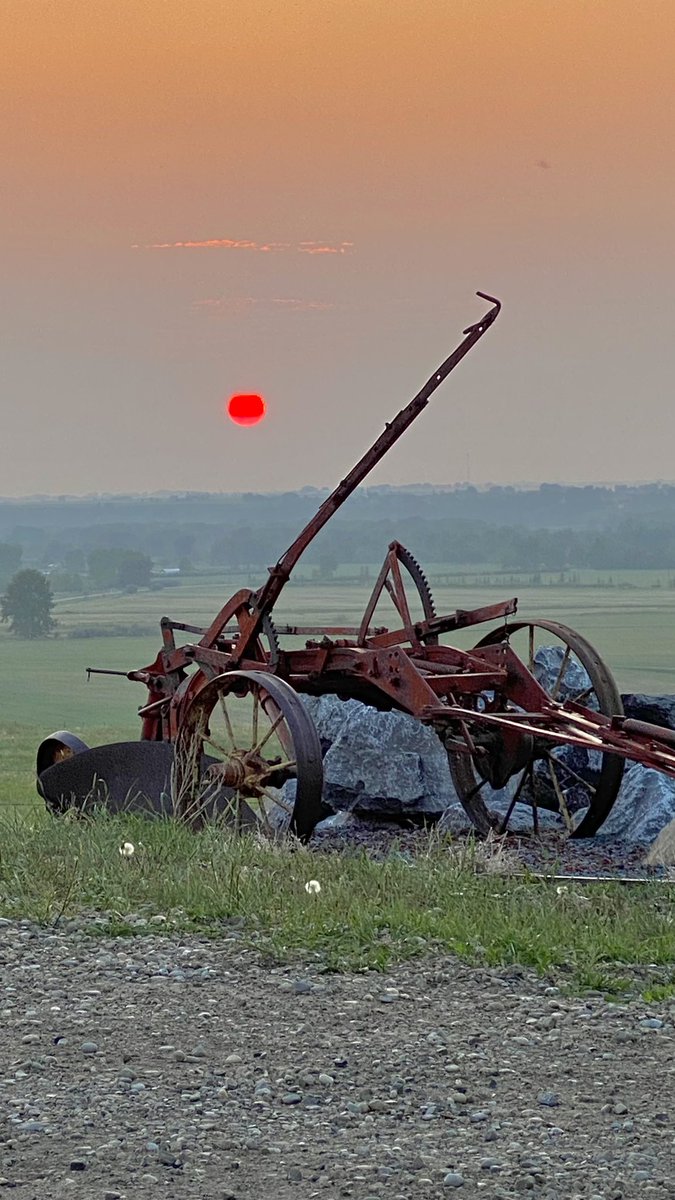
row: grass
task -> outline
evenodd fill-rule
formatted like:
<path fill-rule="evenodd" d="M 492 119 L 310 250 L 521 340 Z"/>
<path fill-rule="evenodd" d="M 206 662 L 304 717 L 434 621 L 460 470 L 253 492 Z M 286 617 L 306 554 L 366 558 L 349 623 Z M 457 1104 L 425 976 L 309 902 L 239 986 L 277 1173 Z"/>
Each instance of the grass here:
<path fill-rule="evenodd" d="M 637 891 L 610 884 L 560 890 L 542 881 L 508 875 L 509 861 L 468 844 L 459 845 L 431 835 L 426 854 L 412 862 L 396 850 L 381 864 L 363 854 L 317 854 L 297 845 L 267 843 L 212 827 L 195 836 L 172 822 L 100 815 L 90 821 L 6 818 L 1 822 L 0 915 L 56 925 L 75 916 L 90 918 L 92 931 L 128 935 L 162 930 L 220 936 L 235 927 L 241 937 L 278 961 L 310 960 L 329 970 L 386 969 L 395 962 L 433 953 L 451 953 L 476 964 L 522 964 L 576 989 L 592 988 L 619 996 L 635 986 L 635 965 L 643 964 L 639 985 L 654 999 L 668 998 L 675 987 L 675 922 L 672 910 L 673 889 L 649 885 Z M 125 859 L 118 850 L 125 841 L 134 844 L 134 856 Z M 321 892 L 309 894 L 304 885 L 316 878 Z"/>

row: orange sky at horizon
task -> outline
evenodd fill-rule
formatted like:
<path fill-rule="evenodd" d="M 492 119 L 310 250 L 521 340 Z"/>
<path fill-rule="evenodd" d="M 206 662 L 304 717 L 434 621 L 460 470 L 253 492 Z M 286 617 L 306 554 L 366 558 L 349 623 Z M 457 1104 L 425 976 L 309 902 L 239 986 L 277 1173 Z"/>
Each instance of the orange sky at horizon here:
<path fill-rule="evenodd" d="M 673 145 L 675 6 L 671 0 L 260 0 L 0 0 L 0 33 L 8 50 L 0 84 L 0 139 L 5 177 L 0 234 L 6 266 L 3 323 L 8 344 L 3 410 L 6 435 L 0 448 L 0 495 L 175 489 L 271 490 L 336 482 L 481 313 L 476 288 L 501 296 L 505 308 L 500 321 L 379 470 L 373 482 L 518 481 L 675 478 L 670 452 L 675 426 L 672 401 L 675 156 Z M 246 435 L 222 427 L 223 395 L 260 390 L 268 399 L 268 420 Z M 159 460 L 156 449 L 161 421 L 170 426 Z"/>

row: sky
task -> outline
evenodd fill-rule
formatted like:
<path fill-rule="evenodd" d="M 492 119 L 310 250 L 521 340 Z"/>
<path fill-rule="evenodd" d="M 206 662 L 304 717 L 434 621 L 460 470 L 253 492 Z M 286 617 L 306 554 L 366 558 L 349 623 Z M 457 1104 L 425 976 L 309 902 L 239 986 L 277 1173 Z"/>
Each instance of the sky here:
<path fill-rule="evenodd" d="M 0 242 L 2 253 L 0 496 L 169 491 L 266 492 L 336 484 L 486 309 L 476 289 L 500 297 L 503 313 L 371 477 L 372 484 L 675 480 L 675 4 L 670 0 L 0 0 L 0 155 Z M 239 391 L 264 394 L 267 418 L 255 427 L 237 428 L 224 415 L 228 396 Z"/>

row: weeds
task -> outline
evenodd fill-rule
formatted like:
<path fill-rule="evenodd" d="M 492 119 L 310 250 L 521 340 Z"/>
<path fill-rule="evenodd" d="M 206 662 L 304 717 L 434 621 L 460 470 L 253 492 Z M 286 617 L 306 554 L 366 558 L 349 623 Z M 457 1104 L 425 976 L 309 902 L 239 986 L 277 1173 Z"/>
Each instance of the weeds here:
<path fill-rule="evenodd" d="M 504 871 L 509 859 L 498 841 L 492 850 L 480 843 L 457 844 L 430 836 L 426 852 L 412 861 L 396 851 L 379 864 L 364 854 L 318 854 L 295 843 L 267 843 L 258 835 L 235 835 L 220 826 L 209 826 L 196 834 L 172 821 L 101 813 L 86 821 L 37 817 L 32 826 L 19 817 L 0 823 L 0 914 L 52 925 L 74 917 L 95 922 L 98 930 L 117 934 L 190 931 L 213 937 L 238 924 L 241 935 L 282 962 L 297 957 L 319 961 L 328 969 L 387 968 L 392 962 L 434 952 L 452 953 L 470 961 L 490 965 L 518 964 L 563 977 L 579 987 L 622 993 L 630 968 L 643 967 L 640 983 L 657 997 L 667 975 L 675 960 L 675 929 L 665 889 L 647 886 L 638 893 L 609 883 L 566 888 Z M 126 842 L 134 846 L 133 854 L 119 853 Z M 138 926 L 138 916 L 148 918 L 148 926 Z"/>

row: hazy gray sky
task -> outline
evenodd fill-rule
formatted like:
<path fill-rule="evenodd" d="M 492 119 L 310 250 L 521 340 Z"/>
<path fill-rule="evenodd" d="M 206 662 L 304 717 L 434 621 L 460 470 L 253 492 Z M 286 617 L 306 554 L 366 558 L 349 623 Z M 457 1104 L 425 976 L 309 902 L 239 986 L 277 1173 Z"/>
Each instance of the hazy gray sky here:
<path fill-rule="evenodd" d="M 372 482 L 412 482 L 675 479 L 675 137 L 675 4 L 670 0 L 9 0 L 0 0 L 3 290 L 0 495 L 175 489 L 264 491 L 335 483 L 484 310 L 476 288 L 501 297 L 504 313 L 377 472 Z M 226 398 L 236 390 L 263 392 L 269 416 L 256 428 L 238 429 L 223 417 Z"/>

